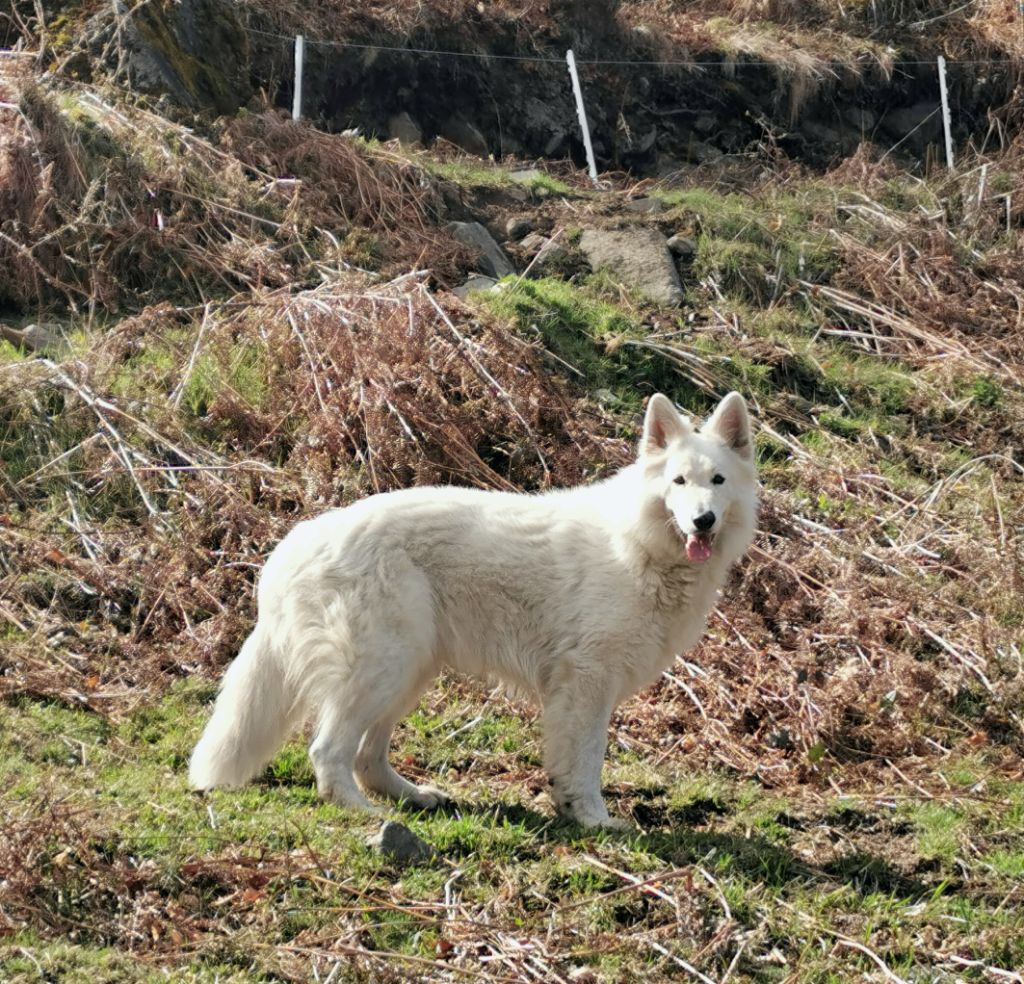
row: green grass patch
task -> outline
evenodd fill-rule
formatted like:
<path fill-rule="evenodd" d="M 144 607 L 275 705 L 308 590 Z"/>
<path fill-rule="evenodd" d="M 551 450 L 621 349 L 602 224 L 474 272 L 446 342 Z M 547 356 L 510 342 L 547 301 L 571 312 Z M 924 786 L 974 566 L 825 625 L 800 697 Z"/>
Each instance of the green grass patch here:
<path fill-rule="evenodd" d="M 967 799 L 961 809 L 925 801 L 879 817 L 873 799 L 800 802 L 722 773 L 680 773 L 616 751 L 606 772 L 607 793 L 645 815 L 645 833 L 589 833 L 559 819 L 520 782 L 503 783 L 504 770 L 535 768 L 537 729 L 530 717 L 483 705 L 476 696 L 454 688 L 445 700 L 420 707 L 399 730 L 392 758 L 398 768 L 451 766 L 439 780 L 453 789 L 457 807 L 434 814 L 405 812 L 400 819 L 436 848 L 435 859 L 401 869 L 364 845 L 377 822 L 319 801 L 301 736 L 288 743 L 264 774 L 241 789 L 196 796 L 185 789 L 184 762 L 210 710 L 211 685 L 185 682 L 113 724 L 86 710 L 22 697 L 7 704 L 0 742 L 0 782 L 21 802 L 60 801 L 92 829 L 87 841 L 66 841 L 58 832 L 35 861 L 59 877 L 65 899 L 59 912 L 81 919 L 112 919 L 79 863 L 130 859 L 186 921 L 200 919 L 209 929 L 173 960 L 173 980 L 274 980 L 287 948 L 348 927 L 367 949 L 432 960 L 446 936 L 445 899 L 523 939 L 572 940 L 573 965 L 662 980 L 658 951 L 638 951 L 628 940 L 676 919 L 675 897 L 693 923 L 712 935 L 726 905 L 740 930 L 768 934 L 736 968 L 755 978 L 774 947 L 801 981 L 867 971 L 856 952 L 827 954 L 811 943 L 833 928 L 870 946 L 909 978 L 919 971 L 911 936 L 932 927 L 963 934 L 966 950 L 991 961 L 1019 956 L 1020 913 L 1005 907 L 997 912 L 967 882 L 954 895 L 946 892 L 960 837 L 983 838 L 989 824 L 1010 822 L 1007 813 Z M 7 949 L 4 980 L 29 981 L 39 965 L 62 980 L 129 982 L 154 980 L 100 940 L 57 941 L 25 932 L 15 939 L 32 957 Z M 1001 844 L 983 854 L 979 868 L 1007 879 L 1020 878 L 1021 854 Z M 1022 807 L 1022 784 L 992 782 L 992 795 Z M 917 857 L 941 866 L 926 880 L 907 879 L 896 867 L 913 868 Z M 700 961 L 701 940 L 665 943 L 677 957 Z M 844 832 L 836 858 L 818 857 L 828 828 Z M 731 950 L 699 966 L 720 978 L 735 952 Z M 950 764 L 984 774 L 983 758 Z M 638 891 L 628 879 L 650 882 L 661 894 Z M 911 834 L 893 838 L 893 821 L 905 822 Z"/>

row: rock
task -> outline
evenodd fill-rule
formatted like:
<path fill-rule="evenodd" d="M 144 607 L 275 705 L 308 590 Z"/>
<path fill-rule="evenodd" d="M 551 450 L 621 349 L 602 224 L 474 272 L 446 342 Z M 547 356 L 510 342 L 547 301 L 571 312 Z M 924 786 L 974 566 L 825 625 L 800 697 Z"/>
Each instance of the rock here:
<path fill-rule="evenodd" d="M 532 268 L 536 270 L 554 265 L 567 258 L 569 252 L 563 244 L 537 233 L 531 233 L 519 244 L 521 249 L 532 257 Z"/>
<path fill-rule="evenodd" d="M 641 135 L 631 134 L 629 138 L 623 142 L 621 149 L 623 153 L 631 155 L 643 155 L 649 152 L 653 148 L 656 141 L 658 132 L 656 126 L 652 126 L 650 130 Z"/>
<path fill-rule="evenodd" d="M 877 124 L 877 115 L 869 109 L 855 106 L 847 107 L 843 117 L 849 125 L 861 133 L 866 134 L 872 132 L 875 128 Z"/>
<path fill-rule="evenodd" d="M 692 159 L 700 163 L 713 163 L 718 161 L 724 156 L 723 152 L 713 145 L 698 140 L 694 140 L 689 143 L 687 147 L 688 156 Z"/>
<path fill-rule="evenodd" d="M 810 141 L 817 145 L 818 152 L 825 152 L 839 147 L 842 142 L 842 136 L 838 130 L 812 120 L 808 120 L 803 122 L 800 128 L 804 136 Z"/>
<path fill-rule="evenodd" d="M 509 179 L 514 182 L 521 184 L 530 184 L 543 175 L 543 172 L 536 168 L 531 168 L 510 172 Z"/>
<path fill-rule="evenodd" d="M 489 153 L 488 143 L 483 134 L 471 123 L 462 117 L 457 116 L 448 120 L 440 131 L 440 136 L 459 147 L 468 153 L 483 157 L 487 157 Z"/>
<path fill-rule="evenodd" d="M 548 157 L 557 156 L 564 146 L 570 127 L 570 120 L 575 122 L 575 111 L 571 98 L 567 101 L 561 97 L 557 103 L 552 103 L 549 92 L 546 99 L 542 89 L 541 94 L 527 96 L 517 108 L 517 131 L 526 137 L 524 143 L 530 148 L 545 147 L 543 156 Z"/>
<path fill-rule="evenodd" d="M 565 130 L 557 129 L 551 136 L 545 145 L 543 155 L 545 157 L 556 157 L 564 147 L 567 137 Z"/>
<path fill-rule="evenodd" d="M 479 254 L 478 264 L 481 271 L 497 279 L 515 273 L 514 268 L 500 247 L 483 225 L 477 222 L 450 222 L 449 228 L 455 238 Z"/>
<path fill-rule="evenodd" d="M 667 242 L 668 247 L 673 254 L 681 259 L 691 259 L 696 250 L 696 244 L 693 239 L 680 234 L 676 234 L 669 238 Z"/>
<path fill-rule="evenodd" d="M 56 323 L 34 323 L 20 329 L 0 322 L 0 337 L 17 347 L 43 354 L 52 354 L 58 352 L 65 343 L 65 337 L 60 325 Z"/>
<path fill-rule="evenodd" d="M 367 845 L 379 851 L 390 861 L 401 864 L 411 864 L 426 861 L 433 857 L 434 851 L 432 847 L 401 823 L 386 820 L 377 834 L 367 839 Z"/>
<path fill-rule="evenodd" d="M 917 103 L 909 107 L 892 110 L 886 113 L 882 120 L 882 127 L 891 135 L 898 138 L 907 137 L 914 132 L 915 142 L 922 144 L 936 139 L 941 135 L 942 123 L 940 106 L 937 102 L 926 101 Z"/>
<path fill-rule="evenodd" d="M 650 214 L 662 212 L 666 209 L 666 205 L 662 200 L 652 197 L 647 197 L 638 199 L 631 199 L 625 203 L 624 208 L 629 211 L 640 214 Z"/>
<path fill-rule="evenodd" d="M 390 138 L 397 139 L 404 145 L 414 145 L 422 142 L 422 132 L 420 128 L 407 111 L 403 111 L 390 117 L 387 125 Z"/>
<path fill-rule="evenodd" d="M 497 281 L 493 278 L 480 275 L 473 275 L 465 283 L 453 290 L 454 294 L 461 299 L 465 299 L 470 294 L 474 292 L 491 290 L 497 285 Z"/>
<path fill-rule="evenodd" d="M 580 248 L 594 270 L 610 270 L 624 284 L 637 290 L 649 300 L 665 305 L 679 305 L 683 299 L 683 292 L 676 267 L 664 236 L 653 228 L 627 228 L 616 230 L 589 229 L 584 231 L 580 241 Z"/>
<path fill-rule="evenodd" d="M 522 216 L 514 216 L 507 219 L 504 225 L 504 233 L 507 239 L 512 240 L 520 240 L 531 231 L 533 227 L 533 223 L 528 217 Z"/>

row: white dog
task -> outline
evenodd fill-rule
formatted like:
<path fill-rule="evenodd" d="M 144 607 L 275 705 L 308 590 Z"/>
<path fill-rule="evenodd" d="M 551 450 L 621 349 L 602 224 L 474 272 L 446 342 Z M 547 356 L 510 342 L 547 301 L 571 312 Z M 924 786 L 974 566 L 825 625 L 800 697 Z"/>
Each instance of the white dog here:
<path fill-rule="evenodd" d="M 429 809 L 446 800 L 440 789 L 412 784 L 392 770 L 387 757 L 392 730 L 444 667 L 483 678 L 497 678 L 536 696 L 542 705 L 546 765 L 558 810 L 586 826 L 615 826 L 601 798 L 600 779 L 610 717 L 617 704 L 657 678 L 675 656 L 698 642 L 731 565 L 744 553 L 755 531 L 757 488 L 750 423 L 742 397 L 731 392 L 699 431 L 660 393 L 650 400 L 637 462 L 592 486 L 532 495 L 447 487 L 417 488 L 374 496 L 299 524 L 271 553 L 259 583 L 257 624 L 226 674 L 209 723 L 190 760 L 190 783 L 196 789 L 244 784 L 267 763 L 293 729 L 314 718 L 317 732 L 310 749 L 321 795 L 343 806 L 375 811 L 363 789 Z"/>

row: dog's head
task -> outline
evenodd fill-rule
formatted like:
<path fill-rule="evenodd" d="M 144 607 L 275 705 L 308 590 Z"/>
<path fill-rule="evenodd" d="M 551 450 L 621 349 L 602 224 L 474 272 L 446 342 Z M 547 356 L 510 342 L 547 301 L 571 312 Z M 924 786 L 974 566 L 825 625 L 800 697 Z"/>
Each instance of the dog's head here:
<path fill-rule="evenodd" d="M 703 563 L 714 555 L 716 538 L 734 526 L 752 527 L 756 498 L 756 480 L 750 419 L 743 398 L 733 391 L 723 399 L 709 419 L 700 427 L 678 413 L 671 401 L 661 393 L 653 396 L 648 405 L 639 455 L 652 493 L 664 503 L 668 523 L 678 537 L 690 563 Z"/>

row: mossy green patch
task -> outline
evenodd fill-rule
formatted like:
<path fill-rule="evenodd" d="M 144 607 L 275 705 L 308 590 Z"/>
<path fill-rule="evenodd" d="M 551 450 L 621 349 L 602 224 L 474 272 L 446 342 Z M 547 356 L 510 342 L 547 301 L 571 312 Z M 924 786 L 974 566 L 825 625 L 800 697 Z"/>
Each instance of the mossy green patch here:
<path fill-rule="evenodd" d="M 674 393 L 678 402 L 688 406 L 704 402 L 698 391 L 676 372 L 671 363 L 653 349 L 644 346 L 645 333 L 640 323 L 600 289 L 605 279 L 599 278 L 590 283 L 577 284 L 552 278 L 518 281 L 509 289 L 485 294 L 482 299 L 495 314 L 510 318 L 523 333 L 538 335 L 550 351 L 587 381 L 588 387 L 617 409 L 637 411 L 644 396 L 655 391 Z"/>

